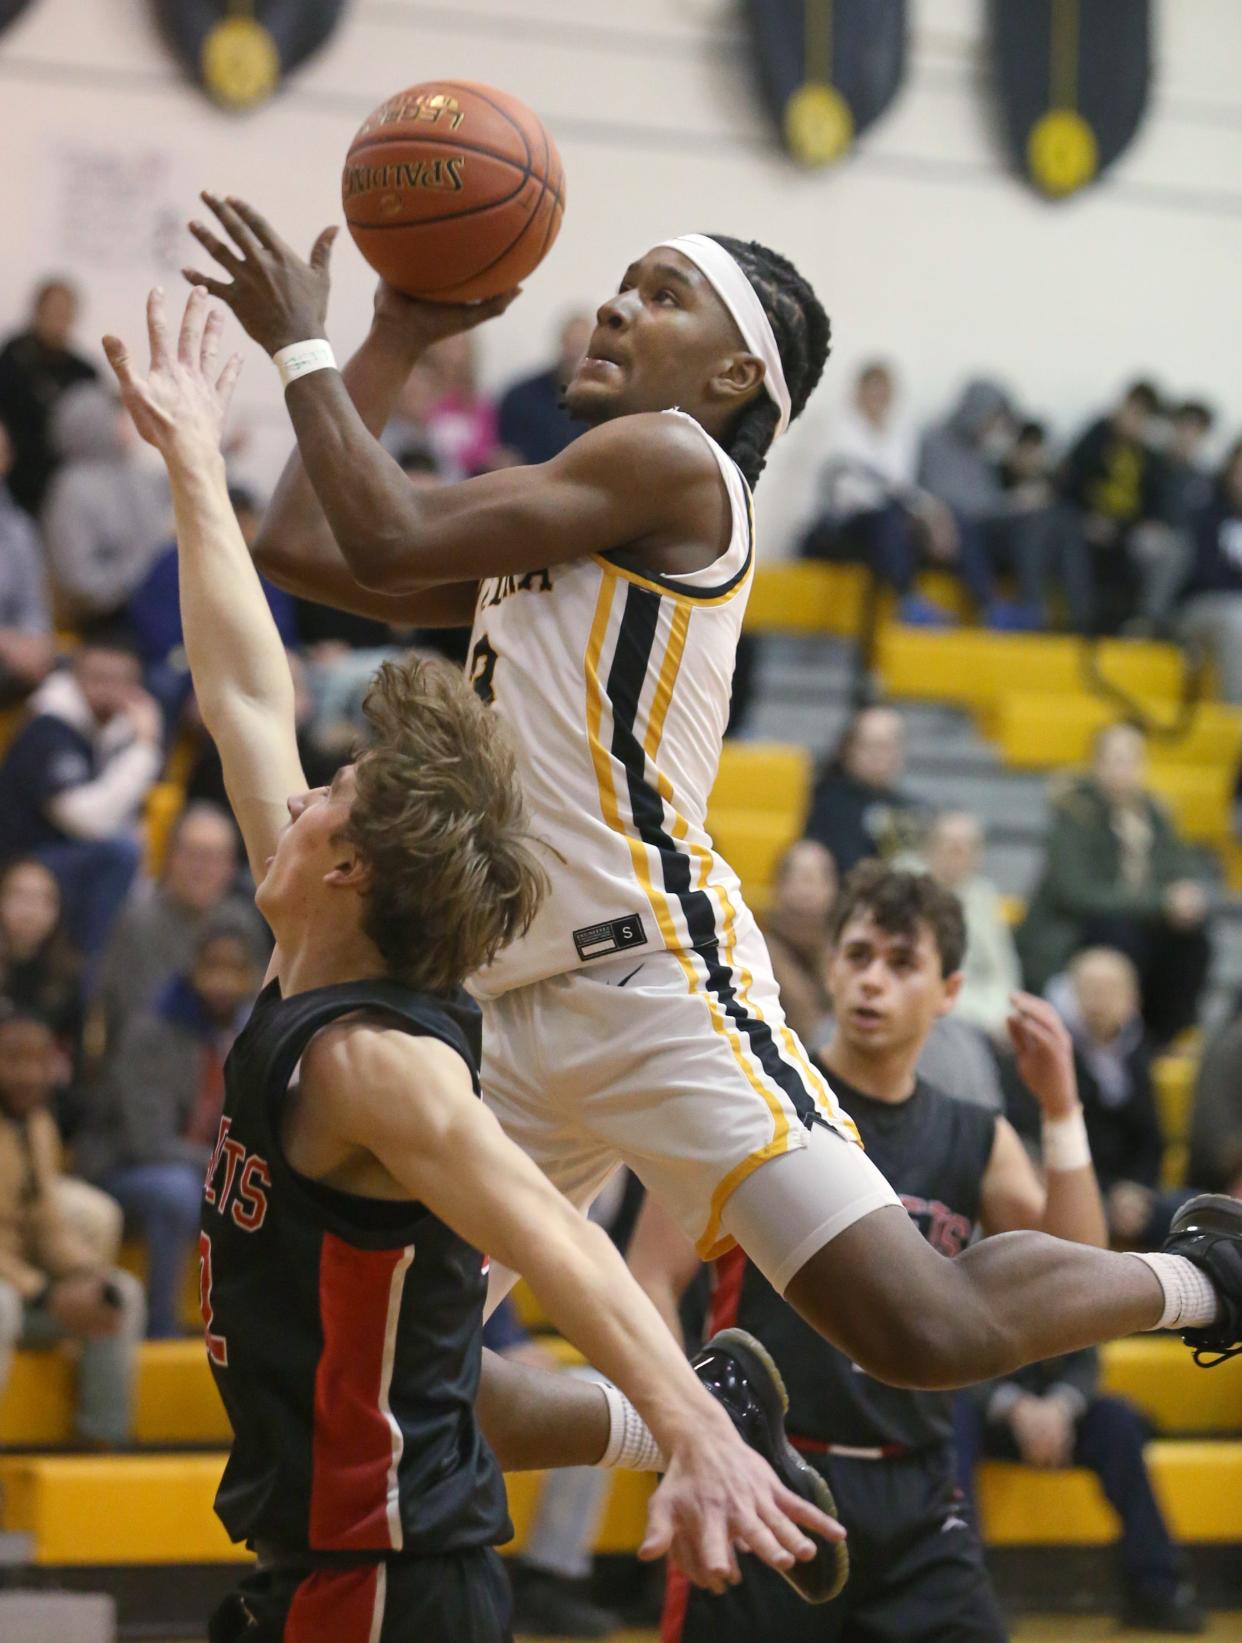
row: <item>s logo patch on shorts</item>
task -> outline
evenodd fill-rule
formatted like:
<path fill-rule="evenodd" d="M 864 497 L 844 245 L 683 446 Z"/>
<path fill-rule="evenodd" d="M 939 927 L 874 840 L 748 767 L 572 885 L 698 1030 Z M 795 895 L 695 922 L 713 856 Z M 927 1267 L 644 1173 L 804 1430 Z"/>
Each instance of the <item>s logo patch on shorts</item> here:
<path fill-rule="evenodd" d="M 574 931 L 573 938 L 579 958 L 583 962 L 617 953 L 646 943 L 647 939 L 641 918 L 636 914 L 600 923 Z"/>

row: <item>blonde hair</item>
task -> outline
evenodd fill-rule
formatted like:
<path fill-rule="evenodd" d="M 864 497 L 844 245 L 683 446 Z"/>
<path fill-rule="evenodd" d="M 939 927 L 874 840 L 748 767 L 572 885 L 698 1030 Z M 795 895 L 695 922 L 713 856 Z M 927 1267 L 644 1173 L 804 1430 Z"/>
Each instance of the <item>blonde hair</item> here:
<path fill-rule="evenodd" d="M 503 946 L 527 931 L 547 890 L 547 876 L 533 853 L 513 749 L 504 726 L 480 701 L 459 672 L 443 663 L 413 659 L 382 664 L 362 704 L 370 739 L 355 764 L 355 793 L 343 835 L 358 848 L 372 875 L 361 924 L 393 978 L 419 990 L 445 992 L 488 963 Z"/>

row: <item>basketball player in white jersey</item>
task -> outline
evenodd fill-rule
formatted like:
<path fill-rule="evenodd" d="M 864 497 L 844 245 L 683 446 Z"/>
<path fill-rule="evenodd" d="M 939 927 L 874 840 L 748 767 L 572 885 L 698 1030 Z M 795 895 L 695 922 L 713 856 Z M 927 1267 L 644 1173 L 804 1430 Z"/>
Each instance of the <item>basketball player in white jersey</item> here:
<path fill-rule="evenodd" d="M 873 1376 L 897 1385 L 933 1388 L 965 1384 L 1130 1331 L 1177 1326 L 1197 1353 L 1242 1351 L 1242 1203 L 1215 1197 L 1192 1201 L 1175 1222 L 1168 1253 L 1136 1258 L 1024 1233 L 991 1239 L 950 1260 L 929 1246 L 857 1143 L 852 1126 L 784 1021 L 764 945 L 731 870 L 713 850 L 703 823 L 725 725 L 735 648 L 756 557 L 751 495 L 771 443 L 803 408 L 826 362 L 829 324 L 811 288 L 786 260 L 753 243 L 690 234 L 656 246 L 630 263 L 607 300 L 565 404 L 591 428 L 556 459 L 430 490 L 412 488 L 376 439 L 416 358 L 434 340 L 502 312 L 508 297 L 467 309 L 414 303 L 381 286 L 370 336 L 341 372 L 325 339 L 331 229 L 303 262 L 248 205 L 204 196 L 232 244 L 200 222 L 192 230 L 230 279 L 186 273 L 223 300 L 280 367 L 297 444 L 260 537 L 260 567 L 294 592 L 413 625 L 473 623 L 470 669 L 476 686 L 517 733 L 520 776 L 553 889 L 538 920 L 474 982 L 484 1008 L 484 1096 L 507 1130 L 575 1202 L 587 1203 L 619 1160 L 631 1165 L 708 1258 L 737 1244 L 811 1324 Z M 1044 1154 L 1051 1170 L 1091 1177 L 1080 1110 L 1049 1122 Z M 861 1025 L 881 1045 L 894 1033 L 879 973 Z"/>

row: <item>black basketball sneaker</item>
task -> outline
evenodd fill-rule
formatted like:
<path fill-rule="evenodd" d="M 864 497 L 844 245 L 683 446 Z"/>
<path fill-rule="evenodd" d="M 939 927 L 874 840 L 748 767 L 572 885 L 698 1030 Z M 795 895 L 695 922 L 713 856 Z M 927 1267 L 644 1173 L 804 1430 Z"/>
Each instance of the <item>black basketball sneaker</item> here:
<path fill-rule="evenodd" d="M 746 1444 L 760 1454 L 789 1489 L 835 1518 L 838 1512 L 827 1482 L 799 1455 L 786 1438 L 784 1422 L 789 1400 L 778 1368 L 762 1344 L 746 1331 L 730 1327 L 713 1336 L 692 1360 L 692 1367 L 712 1395 L 723 1405 Z M 824 1603 L 839 1595 L 849 1575 L 849 1558 L 845 1542 L 829 1542 L 807 1530 L 817 1547 L 816 1557 L 779 1572 L 807 1603 Z"/>
<path fill-rule="evenodd" d="M 1196 1365 L 1212 1368 L 1242 1352 L 1242 1201 L 1222 1194 L 1205 1194 L 1194 1197 L 1177 1211 L 1162 1250 L 1188 1258 L 1208 1275 L 1217 1293 L 1221 1311 L 1211 1325 L 1183 1330 L 1182 1339 L 1193 1351 Z"/>

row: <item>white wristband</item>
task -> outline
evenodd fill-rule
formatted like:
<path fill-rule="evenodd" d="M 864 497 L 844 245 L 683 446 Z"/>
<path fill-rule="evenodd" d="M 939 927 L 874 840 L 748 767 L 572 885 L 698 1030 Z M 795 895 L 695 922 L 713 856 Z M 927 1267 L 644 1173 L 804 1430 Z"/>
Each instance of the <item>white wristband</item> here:
<path fill-rule="evenodd" d="M 336 369 L 336 360 L 330 344 L 326 339 L 316 338 L 288 345 L 275 352 L 272 357 L 281 379 L 282 388 L 286 388 L 300 377 L 322 369 Z"/>
<path fill-rule="evenodd" d="M 610 1426 L 609 1437 L 604 1454 L 596 1464 L 600 1467 L 640 1471 L 663 1471 L 667 1464 L 653 1436 L 628 1398 L 613 1384 L 602 1379 L 599 1383 L 608 1407 Z"/>
<path fill-rule="evenodd" d="M 1080 1106 L 1073 1113 L 1061 1118 L 1043 1120 L 1041 1131 L 1042 1160 L 1046 1170 L 1066 1171 L 1089 1167 L 1092 1161 L 1084 1115 Z"/>

